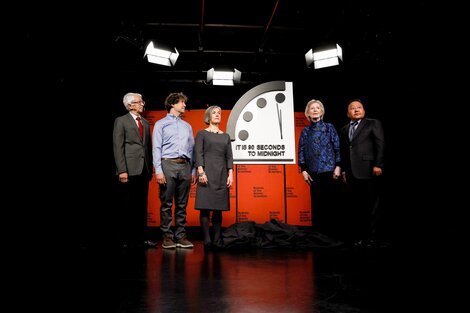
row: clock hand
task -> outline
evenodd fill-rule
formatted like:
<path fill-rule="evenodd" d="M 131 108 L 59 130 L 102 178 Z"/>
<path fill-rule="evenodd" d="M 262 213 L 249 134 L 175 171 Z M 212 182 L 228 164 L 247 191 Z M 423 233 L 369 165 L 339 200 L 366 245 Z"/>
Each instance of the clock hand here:
<path fill-rule="evenodd" d="M 276 105 L 278 117 L 280 130 L 281 139 L 283 139 L 282 128 L 282 111 L 279 109 L 278 104 L 276 101 Z"/>

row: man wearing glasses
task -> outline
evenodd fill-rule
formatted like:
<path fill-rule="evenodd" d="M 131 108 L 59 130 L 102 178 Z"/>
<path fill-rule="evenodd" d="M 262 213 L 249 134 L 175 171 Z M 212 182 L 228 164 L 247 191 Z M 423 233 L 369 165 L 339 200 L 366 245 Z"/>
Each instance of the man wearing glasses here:
<path fill-rule="evenodd" d="M 118 179 L 119 213 L 118 211 L 119 223 L 118 238 L 122 246 L 126 248 L 137 248 L 156 247 L 156 243 L 149 240 L 147 232 L 147 206 L 149 187 L 149 183 L 152 177 L 152 150 L 150 128 L 148 121 L 141 116 L 144 109 L 145 103 L 142 99 L 142 95 L 137 93 L 127 93 L 123 99 L 123 103 L 128 113 L 115 119 L 113 133 L 113 147 L 114 157 Z"/>

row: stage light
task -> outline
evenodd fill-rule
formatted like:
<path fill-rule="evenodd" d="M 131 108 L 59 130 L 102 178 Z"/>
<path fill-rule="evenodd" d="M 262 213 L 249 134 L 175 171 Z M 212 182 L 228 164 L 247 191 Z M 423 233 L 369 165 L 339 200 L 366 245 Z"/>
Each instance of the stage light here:
<path fill-rule="evenodd" d="M 168 45 L 164 43 L 152 40 L 150 40 L 147 45 L 145 50 L 144 57 L 147 57 L 148 62 L 162 65 L 167 66 L 174 66 L 178 58 L 179 54 L 176 48 Z"/>
<path fill-rule="evenodd" d="M 241 72 L 236 69 L 232 68 L 223 68 L 220 67 L 216 68 L 212 68 L 207 71 L 207 82 L 213 85 L 228 86 L 232 86 L 236 83 L 239 83 L 241 79 Z"/>
<path fill-rule="evenodd" d="M 330 45 L 323 45 L 318 47 L 314 49 L 310 49 L 305 55 L 307 67 L 311 67 L 312 62 L 315 69 L 339 65 L 341 60 L 343 60 L 342 49 L 338 44 L 332 44 Z"/>

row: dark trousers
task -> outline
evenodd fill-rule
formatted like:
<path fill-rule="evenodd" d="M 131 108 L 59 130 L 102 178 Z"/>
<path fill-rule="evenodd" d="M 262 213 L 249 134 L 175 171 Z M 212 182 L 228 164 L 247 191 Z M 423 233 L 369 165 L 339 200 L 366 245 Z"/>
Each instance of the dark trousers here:
<path fill-rule="evenodd" d="M 118 234 L 118 239 L 121 243 L 130 244 L 141 244 L 147 239 L 147 210 L 149 186 L 149 175 L 145 172 L 144 174 L 133 176 L 129 176 L 129 179 L 127 183 L 118 182 L 118 186 L 117 189 L 119 201 L 118 206 L 119 210 L 118 215 L 118 223 L 119 227 Z"/>
<path fill-rule="evenodd" d="M 359 240 L 376 239 L 377 235 L 381 212 L 380 202 L 381 182 L 381 177 L 376 177 L 369 179 L 357 179 L 349 175 L 348 178 L 348 197 L 350 213 L 350 217 L 353 240 Z"/>
<path fill-rule="evenodd" d="M 162 167 L 166 180 L 166 184 L 164 185 L 160 184 L 160 200 L 161 204 L 160 209 L 160 228 L 164 237 L 169 237 L 179 239 L 185 235 L 186 219 L 186 211 L 191 184 L 191 167 L 189 162 L 183 163 L 176 163 L 169 160 L 162 160 Z M 175 210 L 175 229 L 173 232 L 171 228 L 173 222 L 172 211 L 173 200 L 174 200 Z"/>
<path fill-rule="evenodd" d="M 333 179 L 333 172 L 332 171 L 315 174 L 310 174 L 313 180 L 312 184 L 310 186 L 311 203 L 312 213 L 312 225 L 314 230 L 333 237 L 338 237 L 339 215 L 339 211 L 341 204 L 340 188 L 341 181 L 338 179 Z"/>

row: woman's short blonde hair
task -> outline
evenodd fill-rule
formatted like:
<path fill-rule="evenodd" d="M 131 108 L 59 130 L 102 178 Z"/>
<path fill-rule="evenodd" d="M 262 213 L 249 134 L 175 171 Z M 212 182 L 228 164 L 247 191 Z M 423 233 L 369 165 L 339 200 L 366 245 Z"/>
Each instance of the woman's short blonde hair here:
<path fill-rule="evenodd" d="M 223 110 L 218 106 L 214 105 L 207 108 L 204 114 L 204 123 L 208 125 L 210 124 L 211 116 L 212 112 L 216 109 L 219 109 L 221 111 Z"/>
<path fill-rule="evenodd" d="M 307 119 L 310 121 L 310 119 L 308 115 L 308 111 L 309 111 L 311 105 L 315 103 L 317 103 L 319 106 L 322 112 L 321 118 L 322 120 L 325 114 L 325 109 L 323 103 L 319 100 L 311 99 L 307 104 L 305 108 L 305 112 L 304 112 Z"/>

